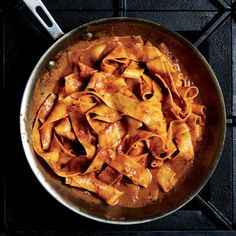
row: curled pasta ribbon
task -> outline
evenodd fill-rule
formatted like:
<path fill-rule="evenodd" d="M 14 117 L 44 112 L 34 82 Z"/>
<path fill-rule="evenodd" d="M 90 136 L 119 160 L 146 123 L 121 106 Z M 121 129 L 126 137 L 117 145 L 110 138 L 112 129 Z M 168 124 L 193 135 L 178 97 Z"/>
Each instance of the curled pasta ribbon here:
<path fill-rule="evenodd" d="M 66 184 L 77 187 L 85 189 L 91 192 L 96 193 L 99 197 L 103 199 L 110 205 L 115 205 L 123 193 L 119 191 L 115 188 L 106 183 L 99 180 L 92 174 L 86 174 L 88 175 L 83 175 L 72 177 L 66 179 Z"/>
<path fill-rule="evenodd" d="M 112 73 L 119 67 L 118 63 L 121 63 L 127 65 L 131 62 L 130 61 L 129 57 L 128 57 L 124 47 L 122 43 L 118 44 L 116 48 L 104 58 L 101 64 L 101 69 L 106 72 L 108 73 Z"/>
<path fill-rule="evenodd" d="M 77 175 L 83 172 L 84 172 L 83 167 L 87 164 L 87 160 L 82 156 L 77 157 L 71 154 L 71 155 L 64 151 L 58 143 L 59 142 L 54 135 L 49 151 L 46 152 L 42 149 L 41 144 L 40 138 L 39 127 L 40 124 L 37 116 L 35 123 L 32 134 L 32 142 L 34 149 L 38 155 L 42 157 L 57 175 L 62 177 L 73 176 Z"/>
<path fill-rule="evenodd" d="M 141 189 L 150 193 L 150 199 L 154 200 L 158 199 L 158 191 L 170 192 L 179 181 L 172 162 L 176 159 L 191 163 L 194 159 L 196 142 L 201 141 L 203 134 L 206 115 L 206 107 L 200 103 L 198 98 L 199 92 L 197 86 L 191 85 L 182 72 L 177 62 L 172 60 L 171 54 L 165 45 L 161 44 L 156 47 L 149 41 L 144 43 L 140 36 L 129 36 L 119 37 L 112 37 L 80 42 L 80 47 L 74 46 L 74 50 L 67 53 L 69 64 L 66 75 L 61 78 L 57 94 L 51 93 L 40 106 L 32 130 L 32 142 L 35 152 L 45 160 L 55 174 L 65 178 L 68 185 L 93 192 L 108 204 L 113 205 L 117 204 L 124 195 L 121 185 L 126 186 L 137 198 Z M 161 188 L 153 190 L 153 185 Z"/>
<path fill-rule="evenodd" d="M 75 106 L 71 106 L 69 109 L 69 115 L 72 125 L 73 129 L 78 140 L 83 146 L 86 152 L 88 158 L 93 158 L 96 152 L 96 147 L 93 143 L 93 138 L 91 134 L 90 135 L 90 130 L 88 129 L 88 125 L 86 125 L 86 121 L 82 111 L 81 110 L 81 109 Z"/>
<path fill-rule="evenodd" d="M 179 121 L 175 121 L 171 122 L 168 135 L 172 136 L 172 140 L 174 138 L 177 147 L 180 153 L 178 154 L 180 155 L 187 160 L 193 160 L 194 156 L 194 152 L 193 145 L 190 133 L 190 130 L 187 124 L 183 122 Z"/>
<path fill-rule="evenodd" d="M 72 127 L 70 121 L 68 117 L 64 118 L 58 123 L 58 124 L 54 126 L 54 129 L 57 135 L 58 134 L 60 136 L 64 137 L 72 141 L 75 141 L 76 139 L 76 137 L 72 129 Z"/>
<path fill-rule="evenodd" d="M 117 141 L 121 140 L 121 138 L 125 135 L 126 131 L 126 129 L 124 125 L 123 125 L 121 121 L 119 121 L 114 123 L 113 123 L 100 132 L 98 136 L 98 142 L 99 148 L 101 148 L 106 147 L 106 146 L 115 144 Z"/>
<path fill-rule="evenodd" d="M 157 181 L 163 190 L 165 192 L 169 192 L 175 185 L 177 181 L 176 174 L 173 170 L 170 165 L 161 165 L 161 166 L 158 172 L 157 173 L 156 177 Z"/>
<path fill-rule="evenodd" d="M 38 114 L 38 118 L 41 123 L 44 123 L 51 111 L 55 103 L 57 98 L 55 94 L 54 95 L 53 93 L 49 95 L 45 100 L 41 106 L 39 111 Z"/>
<path fill-rule="evenodd" d="M 118 153 L 118 155 L 113 159 L 109 163 L 109 165 L 115 169 L 120 173 L 122 173 L 126 176 L 130 178 L 135 184 L 140 185 L 147 188 L 150 182 L 152 177 L 148 169 L 143 167 L 143 166 L 128 156 L 124 154 L 120 153 Z"/>

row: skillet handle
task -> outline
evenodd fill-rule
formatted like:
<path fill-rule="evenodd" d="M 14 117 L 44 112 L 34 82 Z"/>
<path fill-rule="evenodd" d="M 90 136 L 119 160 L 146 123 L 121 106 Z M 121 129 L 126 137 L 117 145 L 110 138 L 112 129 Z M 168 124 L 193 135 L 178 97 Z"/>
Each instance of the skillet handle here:
<path fill-rule="evenodd" d="M 23 2 L 27 5 L 30 10 L 40 22 L 42 25 L 48 32 L 53 38 L 55 40 L 56 40 L 65 34 L 63 32 L 53 18 L 41 0 L 23 0 Z M 37 11 L 38 10 L 39 12 L 39 10 L 45 14 L 48 19 L 49 23 L 45 23 L 44 19 L 41 17 Z"/>

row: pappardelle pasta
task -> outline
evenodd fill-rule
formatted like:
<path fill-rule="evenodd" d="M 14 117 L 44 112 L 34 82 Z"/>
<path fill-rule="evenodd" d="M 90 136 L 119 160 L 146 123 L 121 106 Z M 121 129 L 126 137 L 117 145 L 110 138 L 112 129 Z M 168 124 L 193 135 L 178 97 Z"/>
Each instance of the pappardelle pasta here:
<path fill-rule="evenodd" d="M 205 108 L 198 97 L 199 91 L 197 87 L 189 83 L 190 79 L 183 73 L 177 60 L 163 43 L 155 46 L 150 41 L 144 42 L 140 36 L 126 36 L 120 37 L 114 36 L 79 43 L 68 53 L 69 69 L 70 73 L 60 79 L 60 85 L 56 92 L 49 94 L 39 109 L 32 129 L 32 141 L 35 152 L 46 161 L 56 175 L 65 178 L 65 184 L 77 188 L 86 190 L 102 199 L 109 205 L 119 205 L 129 207 L 137 207 L 145 205 L 159 198 L 179 184 L 191 169 L 195 155 L 197 143 L 202 139 L 205 120 Z"/>

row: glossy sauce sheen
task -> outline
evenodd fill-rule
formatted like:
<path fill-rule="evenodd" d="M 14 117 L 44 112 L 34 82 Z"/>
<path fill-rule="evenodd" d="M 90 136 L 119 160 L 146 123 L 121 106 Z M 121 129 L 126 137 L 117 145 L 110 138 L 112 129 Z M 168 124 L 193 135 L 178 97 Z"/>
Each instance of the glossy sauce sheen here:
<path fill-rule="evenodd" d="M 155 177 L 158 171 L 158 168 L 152 168 L 150 171 L 153 177 L 151 182 L 147 189 L 139 186 L 128 183 L 122 183 L 122 182 L 115 185 L 119 190 L 124 192 L 124 195 L 122 196 L 117 204 L 124 207 L 141 207 L 151 203 L 156 200 L 160 200 L 168 193 L 164 193 L 161 189 L 157 182 Z M 179 161 L 173 159 L 173 160 L 169 161 L 171 165 L 176 172 L 177 173 L 176 177 L 179 181 L 183 181 L 188 174 L 191 170 L 192 166 L 192 163 L 184 161 L 185 160 L 177 160 Z M 171 191 L 170 193 L 167 194 L 171 194 Z"/>

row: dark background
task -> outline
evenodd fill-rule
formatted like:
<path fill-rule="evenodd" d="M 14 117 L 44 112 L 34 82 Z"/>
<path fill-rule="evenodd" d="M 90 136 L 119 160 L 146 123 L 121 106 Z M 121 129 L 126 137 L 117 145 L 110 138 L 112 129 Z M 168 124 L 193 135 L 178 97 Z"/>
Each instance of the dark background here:
<path fill-rule="evenodd" d="M 33 174 L 27 162 L 20 142 L 19 125 L 19 112 L 22 95 L 28 78 L 35 65 L 45 51 L 54 42 L 21 1 L 12 0 L 0 2 L 0 71 L 2 98 L 1 126 L 2 154 L 0 158 L 1 165 L 0 178 L 0 236 L 7 235 L 85 235 L 89 233 L 93 235 L 116 235 L 120 234 L 129 235 L 155 235 L 159 233 L 163 235 L 176 234 L 187 235 L 191 233 L 195 235 L 210 233 L 215 234 L 236 235 L 236 53 L 236 0 L 119 0 L 76 0 L 42 0 L 64 32 L 68 32 L 74 28 L 87 22 L 103 18 L 117 16 L 137 17 L 157 22 L 178 32 L 187 38 L 200 50 L 212 67 L 220 83 L 225 100 L 227 116 L 227 132 L 224 150 L 216 170 L 208 183 L 200 193 L 189 203 L 171 215 L 156 221 L 138 225 L 124 226 L 112 225 L 95 222 L 74 213 L 55 201 L 43 188 Z"/>

